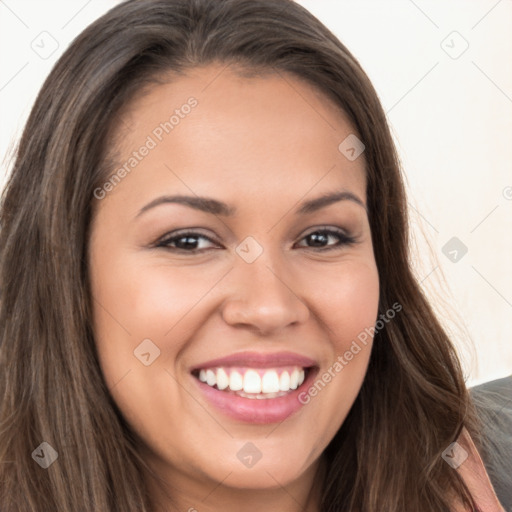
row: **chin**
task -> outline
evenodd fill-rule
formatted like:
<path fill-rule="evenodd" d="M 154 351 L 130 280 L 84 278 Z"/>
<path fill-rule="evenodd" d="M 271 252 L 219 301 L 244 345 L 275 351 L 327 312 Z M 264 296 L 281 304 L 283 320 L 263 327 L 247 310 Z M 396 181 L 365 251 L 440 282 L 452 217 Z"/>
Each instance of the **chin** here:
<path fill-rule="evenodd" d="M 265 446 L 265 439 L 260 441 L 256 440 L 253 446 L 251 442 L 243 443 L 242 448 L 237 450 L 237 456 L 233 457 L 217 458 L 219 465 L 214 468 L 211 467 L 211 459 L 207 461 L 210 467 L 208 472 L 211 478 L 217 481 L 221 481 L 225 478 L 224 484 L 238 489 L 267 489 L 285 486 L 298 479 L 311 465 L 311 451 L 301 453 L 285 445 L 278 449 Z M 255 445 L 259 446 L 261 450 L 256 449 Z"/>

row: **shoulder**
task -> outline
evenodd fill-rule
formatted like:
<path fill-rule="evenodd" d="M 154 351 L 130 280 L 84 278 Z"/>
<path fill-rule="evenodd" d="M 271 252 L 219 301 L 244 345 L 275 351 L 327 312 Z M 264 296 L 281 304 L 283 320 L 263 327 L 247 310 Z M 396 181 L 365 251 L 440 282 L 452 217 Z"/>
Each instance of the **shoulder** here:
<path fill-rule="evenodd" d="M 498 393 L 505 396 L 502 398 L 510 397 L 512 393 L 512 374 L 510 376 L 503 378 L 487 382 L 471 388 L 470 391 L 477 394 L 480 393 L 487 393 L 491 392 Z"/>
<path fill-rule="evenodd" d="M 466 484 L 481 512 L 506 512 L 497 497 L 479 453 L 467 430 L 464 427 L 457 441 L 456 449 L 460 451 L 459 455 L 461 463 L 456 469 Z M 461 505 L 456 503 L 452 512 L 466 512 L 466 509 Z"/>
<path fill-rule="evenodd" d="M 512 512 L 512 385 L 512 376 L 484 383 L 469 389 L 482 424 L 483 444 L 480 454 L 494 488 L 499 499 L 506 509 Z"/>

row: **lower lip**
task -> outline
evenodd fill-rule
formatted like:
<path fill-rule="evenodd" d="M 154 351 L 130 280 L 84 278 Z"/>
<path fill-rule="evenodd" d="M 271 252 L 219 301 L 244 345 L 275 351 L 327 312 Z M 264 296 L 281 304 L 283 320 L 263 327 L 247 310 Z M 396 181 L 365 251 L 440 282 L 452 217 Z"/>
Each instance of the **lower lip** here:
<path fill-rule="evenodd" d="M 226 415 L 234 419 L 248 423 L 267 424 L 279 422 L 283 421 L 296 412 L 304 405 L 299 400 L 299 394 L 308 388 L 313 380 L 318 370 L 315 368 L 311 368 L 306 379 L 298 388 L 281 397 L 265 399 L 254 399 L 241 397 L 225 391 L 221 391 L 202 382 L 192 375 L 192 377 L 199 387 L 201 391 L 210 403 Z"/>

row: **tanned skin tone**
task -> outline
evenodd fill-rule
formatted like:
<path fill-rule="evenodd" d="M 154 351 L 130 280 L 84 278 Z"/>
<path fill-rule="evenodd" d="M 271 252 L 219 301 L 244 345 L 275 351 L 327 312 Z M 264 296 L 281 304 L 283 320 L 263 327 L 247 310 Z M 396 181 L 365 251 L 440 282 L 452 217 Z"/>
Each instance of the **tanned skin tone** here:
<path fill-rule="evenodd" d="M 313 359 L 318 377 L 327 372 L 364 329 L 374 326 L 378 315 L 379 282 L 366 207 L 364 155 L 351 162 L 337 148 L 354 130 L 341 110 L 312 86 L 284 73 L 245 79 L 224 65 L 212 64 L 155 86 L 138 98 L 123 112 L 114 143 L 120 162 L 125 162 L 172 113 L 194 96 L 198 104 L 160 141 L 116 187 L 94 205 L 97 210 L 92 227 L 88 257 L 93 300 L 95 337 L 102 371 L 119 410 L 144 441 L 144 457 L 168 486 L 177 510 L 220 511 L 230 510 L 319 511 L 318 480 L 322 475 L 322 453 L 346 417 L 362 385 L 370 355 L 372 340 L 310 401 L 281 422 L 255 423 L 230 417 L 206 397 L 191 369 L 204 362 L 247 351 L 263 354 L 290 352 Z M 179 203 L 163 203 L 139 212 L 158 197 L 177 195 L 208 197 L 226 203 L 234 212 L 230 215 L 208 213 Z M 296 213 L 305 202 L 326 194 L 343 191 L 354 195 L 305 213 Z M 147 367 L 133 353 L 145 338 L 159 348 L 161 354 Z M 248 236 L 264 251 L 250 264 L 236 250 Z M 248 468 L 236 455 L 250 441 L 261 453 L 260 461 Z M 160 511 L 175 510 L 158 485 L 149 484 Z M 355 239 L 351 244 L 337 238 L 336 230 Z M 183 232 L 198 232 L 187 247 Z M 335 231 L 332 235 L 310 236 L 323 228 Z"/>

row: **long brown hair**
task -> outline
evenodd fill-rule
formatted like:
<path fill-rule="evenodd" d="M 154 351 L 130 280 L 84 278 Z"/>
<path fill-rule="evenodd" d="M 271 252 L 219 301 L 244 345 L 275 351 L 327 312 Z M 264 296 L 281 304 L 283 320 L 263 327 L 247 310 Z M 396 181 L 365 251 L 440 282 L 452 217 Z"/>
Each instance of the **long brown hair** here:
<path fill-rule="evenodd" d="M 324 25 L 297 3 L 287 0 L 129 0 L 112 9 L 78 36 L 60 58 L 41 89 L 25 127 L 1 203 L 0 267 L 0 511 L 147 511 L 153 510 L 142 476 L 148 470 L 138 452 L 139 440 L 124 420 L 111 397 L 100 370 L 91 325 L 91 298 L 86 258 L 90 225 L 94 209 L 93 191 L 114 171 L 108 149 L 122 107 L 144 88 L 170 74 L 216 62 L 247 73 L 277 72 L 307 80 L 343 109 L 366 147 L 367 199 L 374 251 L 380 278 L 379 310 L 382 314 L 398 302 L 404 310 L 376 334 L 367 375 L 349 415 L 325 451 L 328 469 L 322 492 L 321 511 L 400 512 L 450 511 L 451 497 L 457 496 L 473 510 L 474 504 L 462 479 L 440 456 L 465 426 L 480 447 L 476 419 L 455 350 L 410 270 L 407 206 L 398 158 L 378 96 L 356 59 Z M 45 470 L 33 461 L 32 452 L 44 441 L 58 452 L 58 460 Z"/>

